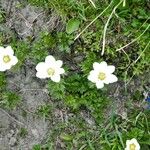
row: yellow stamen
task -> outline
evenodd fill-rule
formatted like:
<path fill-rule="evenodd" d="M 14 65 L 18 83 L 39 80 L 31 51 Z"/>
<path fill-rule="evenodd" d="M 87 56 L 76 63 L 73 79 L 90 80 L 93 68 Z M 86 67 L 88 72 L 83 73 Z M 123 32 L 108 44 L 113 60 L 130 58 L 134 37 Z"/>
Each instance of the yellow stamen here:
<path fill-rule="evenodd" d="M 136 150 L 136 145 L 134 144 L 130 144 L 130 150 Z"/>
<path fill-rule="evenodd" d="M 53 68 L 49 68 L 47 71 L 48 75 L 53 76 L 55 74 L 55 70 Z"/>
<path fill-rule="evenodd" d="M 9 63 L 11 60 L 10 56 L 8 55 L 4 56 L 3 59 L 4 63 Z"/>
<path fill-rule="evenodd" d="M 98 79 L 100 80 L 104 80 L 106 78 L 106 74 L 102 72 L 101 71 L 98 75 Z"/>

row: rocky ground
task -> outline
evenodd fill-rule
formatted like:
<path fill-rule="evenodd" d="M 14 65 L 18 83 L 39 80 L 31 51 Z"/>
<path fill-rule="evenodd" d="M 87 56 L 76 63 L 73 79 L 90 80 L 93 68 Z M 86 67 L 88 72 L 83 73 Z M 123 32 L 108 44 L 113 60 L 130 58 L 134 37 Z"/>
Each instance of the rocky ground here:
<path fill-rule="evenodd" d="M 33 145 L 39 143 L 46 138 L 46 134 L 47 134 L 51 126 L 50 122 L 45 120 L 41 119 L 34 114 L 36 110 L 39 106 L 43 104 L 47 101 L 51 104 L 51 101 L 48 95 L 46 90 L 44 88 L 43 83 L 40 83 L 35 77 L 35 71 L 32 67 L 31 62 L 26 62 L 26 66 L 22 70 L 16 74 L 8 73 L 8 89 L 14 91 L 18 91 L 19 95 L 21 95 L 22 99 L 22 103 L 21 107 L 9 112 L 4 111 L 6 110 L 0 109 L 0 150 L 8 150 L 10 149 L 15 150 L 20 149 L 27 150 L 31 149 Z M 50 17 L 47 17 L 46 12 L 43 10 L 29 5 L 22 6 L 19 9 L 20 2 L 23 4 L 24 2 L 19 1 L 15 0 L 0 0 L 1 9 L 5 10 L 7 14 L 6 23 L 1 25 L 0 24 L 1 29 L 8 28 L 15 31 L 17 33 L 18 37 L 24 39 L 29 36 L 33 36 L 36 37 L 41 30 L 51 30 L 55 28 L 59 23 L 59 19 L 55 14 L 51 14 Z M 19 133 L 21 128 L 26 128 L 28 133 L 28 134 L 25 138 L 21 138 Z M 25 116 L 22 114 L 25 113 Z"/>

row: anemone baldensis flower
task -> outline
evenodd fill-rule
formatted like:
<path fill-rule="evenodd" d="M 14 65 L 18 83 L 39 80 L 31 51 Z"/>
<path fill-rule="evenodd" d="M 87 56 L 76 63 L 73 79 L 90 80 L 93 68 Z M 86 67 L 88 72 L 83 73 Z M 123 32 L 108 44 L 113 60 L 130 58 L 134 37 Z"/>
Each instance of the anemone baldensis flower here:
<path fill-rule="evenodd" d="M 134 138 L 130 140 L 127 140 L 126 142 L 126 146 L 125 150 L 140 150 L 140 146 L 136 139 Z"/>
<path fill-rule="evenodd" d="M 61 69 L 63 62 L 60 60 L 55 60 L 55 58 L 51 55 L 50 55 L 45 58 L 45 62 L 41 62 L 37 64 L 36 68 L 37 72 L 36 75 L 37 77 L 42 79 L 49 78 L 53 81 L 55 82 L 59 82 L 60 80 L 60 75 L 64 73 L 65 71 L 62 67 Z"/>
<path fill-rule="evenodd" d="M 7 46 L 6 48 L 2 47 L 0 47 L 0 71 L 4 72 L 5 71 L 11 69 L 11 67 L 17 64 L 18 62 L 18 60 L 16 56 L 14 56 L 14 52 L 12 48 L 10 47 L 12 46 Z"/>
<path fill-rule="evenodd" d="M 96 62 L 93 63 L 93 69 L 95 70 L 90 71 L 88 78 L 88 80 L 89 80 L 94 83 L 95 83 L 97 88 L 99 89 L 104 87 L 104 84 L 109 84 L 117 81 L 119 79 L 113 74 L 111 74 L 115 71 L 115 67 L 112 65 L 106 65 L 108 64 L 104 61 L 100 63 Z"/>

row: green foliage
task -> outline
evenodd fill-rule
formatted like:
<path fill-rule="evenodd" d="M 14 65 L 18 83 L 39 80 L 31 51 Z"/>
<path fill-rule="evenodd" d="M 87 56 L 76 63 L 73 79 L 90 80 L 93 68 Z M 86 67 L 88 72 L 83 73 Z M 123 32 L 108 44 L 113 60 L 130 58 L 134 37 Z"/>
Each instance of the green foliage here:
<path fill-rule="evenodd" d="M 132 113 L 129 114 L 128 120 L 123 120 L 119 117 L 114 115 L 112 119 L 113 120 L 109 122 L 106 127 L 103 131 L 101 135 L 101 141 L 100 141 L 103 147 L 103 149 L 107 149 L 109 150 L 116 149 L 116 150 L 125 148 L 126 139 L 127 140 L 129 140 L 133 138 L 136 138 L 141 146 L 141 149 L 144 150 L 148 150 L 149 140 L 148 135 L 149 137 L 149 133 L 150 127 L 149 129 L 149 124 L 148 120 L 149 118 L 146 112 L 141 112 L 139 116 L 139 110 L 136 111 L 133 109 L 128 110 Z"/>
<path fill-rule="evenodd" d="M 78 72 L 76 73 L 70 69 L 62 82 L 55 84 L 49 80 L 48 86 L 50 94 L 53 99 L 60 99 L 64 100 L 66 105 L 76 112 L 84 108 L 88 109 L 94 117 L 97 123 L 103 126 L 104 129 L 100 129 L 99 134 L 94 141 L 90 140 L 96 135 L 91 135 L 88 130 L 87 133 L 84 128 L 79 125 L 75 127 L 80 129 L 84 132 L 81 137 L 80 141 L 76 140 L 78 133 L 66 133 L 64 127 L 66 125 L 57 126 L 53 133 L 52 137 L 58 136 L 58 130 L 64 129 L 64 133 L 60 133 L 60 138 L 65 144 L 65 149 L 70 149 L 74 147 L 74 143 L 78 142 L 78 149 L 85 145 L 85 149 L 95 149 L 102 146 L 102 149 L 107 149 L 122 150 L 125 146 L 126 140 L 133 138 L 137 138 L 145 149 L 148 149 L 147 143 L 147 139 L 144 145 L 143 140 L 147 138 L 148 134 L 147 127 L 144 122 L 144 116 L 139 120 L 137 125 L 133 124 L 137 115 L 140 110 L 135 112 L 135 110 L 129 110 L 133 113 L 130 117 L 130 121 L 124 120 L 118 116 L 112 116 L 111 120 L 107 119 L 106 129 L 104 124 L 100 122 L 109 103 L 105 89 L 103 90 L 97 90 L 94 85 L 87 80 L 87 77 L 92 68 L 93 62 L 98 62 L 105 61 L 116 66 L 116 73 L 120 80 L 125 78 L 127 74 L 126 81 L 133 76 L 138 76 L 148 69 L 149 60 L 149 47 L 143 52 L 148 42 L 149 33 L 145 32 L 139 39 L 119 52 L 115 51 L 141 35 L 148 26 L 148 21 L 146 21 L 148 17 L 147 3 L 140 0 L 136 2 L 132 0 L 127 2 L 125 7 L 120 6 L 116 11 L 116 13 L 112 18 L 107 30 L 105 50 L 104 56 L 101 56 L 102 40 L 104 24 L 109 16 L 113 8 L 119 1 L 115 1 L 110 9 L 101 18 L 96 20 L 86 31 L 81 34 L 77 41 L 73 41 L 75 36 L 73 33 L 77 28 L 79 33 L 91 21 L 106 7 L 105 2 L 103 6 L 99 6 L 100 3 L 96 2 L 97 9 L 93 10 L 90 6 L 86 7 L 87 3 L 78 2 L 78 7 L 74 8 L 77 4 L 73 0 L 69 2 L 56 0 L 58 1 L 52 1 L 55 10 L 59 13 L 61 12 L 61 16 L 65 21 L 68 20 L 66 24 L 67 32 L 72 34 L 68 35 L 65 32 L 57 33 L 56 38 L 58 42 L 58 52 L 64 52 L 64 55 L 67 55 L 66 52 L 70 54 L 72 59 L 77 54 L 82 54 L 83 58 L 80 63 L 73 62 L 78 68 Z M 70 18 L 78 18 L 82 24 L 80 28 L 79 28 L 70 21 Z M 139 92 L 135 92 L 132 97 L 134 101 L 139 101 L 143 98 Z M 131 69 L 127 70 L 128 65 L 131 65 Z M 134 63 L 139 56 L 141 58 L 135 63 Z M 52 141 L 56 139 L 51 139 L 49 143 L 53 143 Z M 82 7 L 82 13 L 78 10 Z M 71 62 L 68 68 L 71 68 Z M 53 8 L 50 4 L 48 7 Z M 70 5 L 73 1 L 74 5 Z M 136 113 L 136 116 L 132 115 Z M 83 123 L 82 121 L 78 121 Z"/>
<path fill-rule="evenodd" d="M 29 48 L 29 43 L 23 42 L 24 41 L 19 41 L 15 39 L 14 41 L 13 39 L 12 45 L 13 51 L 14 49 L 15 54 L 17 57 L 19 61 L 15 67 L 17 67 L 18 70 L 22 65 L 24 65 L 26 58 L 29 57 L 30 47 Z"/>
<path fill-rule="evenodd" d="M 111 118 L 107 119 L 108 120 L 104 122 L 102 126 L 99 126 L 95 129 L 94 127 L 89 129 L 88 131 L 89 126 L 87 124 L 83 119 L 78 116 L 75 116 L 71 118 L 67 124 L 65 123 L 60 123 L 51 130 L 49 137 L 47 141 L 43 146 L 41 144 L 41 148 L 49 148 L 54 149 L 54 145 L 52 143 L 56 141 L 59 137 L 59 140 L 63 143 L 64 149 L 69 150 L 73 148 L 79 149 L 83 147 L 88 150 L 94 149 L 105 150 L 120 150 L 125 149 L 126 144 L 126 140 L 131 140 L 129 139 L 135 138 L 137 139 L 140 145 L 142 150 L 148 150 L 149 148 L 149 130 L 150 130 L 148 121 L 149 117 L 148 113 L 146 111 L 139 113 L 140 110 L 135 111 L 134 109 L 129 109 L 128 119 L 124 119 L 117 115 L 113 114 Z"/>
<path fill-rule="evenodd" d="M 0 9 L 0 23 L 4 22 L 5 20 L 5 12 L 4 11 Z"/>
<path fill-rule="evenodd" d="M 142 97 L 144 96 L 140 94 L 142 93 L 138 90 L 136 92 L 135 90 L 135 94 L 134 92 L 132 98 L 134 101 L 140 101 L 141 99 L 145 99 Z"/>
<path fill-rule="evenodd" d="M 65 88 L 63 80 L 60 81 L 62 82 L 57 83 L 57 84 L 51 81 L 48 81 L 48 89 L 50 93 L 50 94 L 54 99 L 58 100 L 62 100 L 64 98 Z"/>
<path fill-rule="evenodd" d="M 86 56 L 85 60 L 80 64 L 82 70 L 86 76 L 90 73 L 89 72 L 94 68 L 92 68 L 93 66 L 93 62 L 98 62 L 101 60 L 99 59 L 98 58 L 94 52 L 89 52 Z"/>
<path fill-rule="evenodd" d="M 9 91 L 1 93 L 0 101 L 3 106 L 4 107 L 10 109 L 12 109 L 16 107 L 19 103 L 21 99 L 19 95 L 16 93 Z"/>
<path fill-rule="evenodd" d="M 50 115 L 52 110 L 52 106 L 47 104 L 39 106 L 39 108 L 37 110 L 37 115 L 38 115 L 44 118 L 49 118 Z"/>
<path fill-rule="evenodd" d="M 80 21 L 76 19 L 73 18 L 69 20 L 66 26 L 66 32 L 69 34 L 73 33 L 74 31 L 78 30 L 80 23 Z"/>
<path fill-rule="evenodd" d="M 82 118 L 78 116 L 79 117 L 74 117 L 70 118 L 68 123 L 63 123 L 61 122 L 57 123 L 57 126 L 54 126 L 54 127 L 50 133 L 47 142 L 42 146 L 41 146 L 42 148 L 53 149 L 55 148 L 55 145 L 52 143 L 55 143 L 56 139 L 60 138 L 59 139 L 63 145 L 63 149 L 69 150 L 73 148 L 79 149 L 84 145 L 86 145 L 85 148 L 89 149 L 90 147 L 88 143 L 88 141 L 92 145 L 95 139 L 93 130 L 90 132 L 88 132 L 88 127 L 86 123 Z M 98 146 L 97 144 L 96 146 Z"/>
<path fill-rule="evenodd" d="M 6 84 L 6 80 L 5 75 L 4 73 L 0 73 L 0 92 L 2 92 L 5 88 Z"/>
<path fill-rule="evenodd" d="M 49 81 L 48 88 L 49 86 L 50 96 L 54 99 L 60 99 L 64 100 L 66 104 L 74 110 L 76 111 L 80 109 L 79 108 L 85 107 L 89 109 L 92 113 L 95 118 L 97 118 L 97 121 L 101 121 L 101 120 L 103 117 L 103 115 L 98 115 L 103 113 L 104 109 L 106 109 L 106 108 L 108 104 L 108 99 L 105 93 L 105 91 L 100 91 L 96 89 L 96 87 L 89 83 L 88 84 L 88 80 L 82 75 L 72 74 L 63 81 L 59 83 L 56 84 L 51 81 Z"/>
<path fill-rule="evenodd" d="M 96 11 L 92 8 L 94 7 L 89 7 L 89 2 L 88 4 L 86 0 L 81 1 L 81 2 L 74 0 L 29 0 L 30 3 L 37 6 L 41 6 L 48 9 L 49 8 L 53 8 L 56 13 L 62 17 L 62 21 L 66 22 L 67 17 L 72 17 L 77 16 L 82 20 L 86 20 L 86 12 L 87 14 L 90 9 L 90 12 L 94 11 L 94 12 Z"/>
<path fill-rule="evenodd" d="M 101 90 L 96 89 L 95 85 L 91 83 L 87 80 L 87 76 L 92 69 L 93 62 L 98 62 L 105 61 L 116 66 L 116 74 L 120 81 L 128 81 L 134 76 L 138 77 L 147 72 L 149 72 L 150 57 L 149 48 L 150 50 L 149 39 L 149 5 L 147 1 L 139 0 L 132 0 L 126 1 L 125 7 L 121 4 L 116 10 L 111 18 L 106 31 L 105 53 L 102 57 L 101 54 L 103 40 L 104 28 L 113 8 L 117 5 L 120 0 L 115 0 L 109 9 L 81 34 L 79 38 L 74 42 L 74 38 L 92 21 L 108 6 L 109 1 L 105 0 L 98 1 L 98 0 L 93 1 L 97 7 L 95 9 L 89 1 L 85 0 L 28 0 L 29 5 L 34 5 L 38 7 L 42 7 L 46 10 L 48 15 L 52 11 L 56 12 L 62 20 L 62 28 L 54 31 L 43 31 L 39 33 L 35 39 L 32 37 L 27 37 L 26 40 L 19 39 L 16 32 L 6 27 L 5 24 L 6 15 L 4 11 L 0 9 L 0 23 L 2 24 L 0 27 L 0 45 L 4 46 L 11 45 L 15 51 L 15 53 L 19 60 L 19 62 L 16 66 L 17 70 L 24 65 L 27 59 L 36 64 L 44 60 L 47 55 L 52 54 L 58 59 L 62 58 L 65 65 L 64 65 L 68 70 L 60 83 L 55 83 L 49 80 L 46 80 L 48 89 L 53 103 L 63 102 L 69 111 L 74 113 L 74 118 L 67 120 L 69 122 L 57 122 L 55 119 L 57 125 L 51 130 L 50 135 L 44 144 L 34 145 L 33 150 L 50 149 L 55 149 L 55 142 L 59 139 L 65 150 L 76 149 L 83 149 L 92 150 L 96 149 L 113 150 L 121 150 L 125 148 L 126 139 L 137 138 L 143 150 L 148 150 L 149 144 L 149 115 L 144 111 L 138 108 L 134 108 L 134 103 L 139 103 L 144 99 L 140 91 L 137 91 L 131 95 L 132 99 L 127 107 L 128 113 L 128 118 L 124 119 L 116 115 L 110 114 L 111 104 L 111 98 L 108 98 L 107 86 Z M 2 107 L 10 109 L 10 108 L 14 108 L 20 103 L 20 97 L 17 92 L 8 91 L 6 87 L 6 73 L 0 73 L 0 103 Z M 48 119 L 52 116 L 53 110 L 53 106 L 46 104 L 41 106 L 37 110 L 36 115 Z M 82 110 L 89 112 L 95 123 L 92 127 L 79 115 Z M 20 128 L 20 136 L 24 138 L 27 134 L 25 128 Z M 115 51 L 119 48 L 127 44 L 132 41 L 135 41 L 119 51 Z M 78 62 L 74 61 L 77 56 L 82 56 L 82 59 Z M 74 65 L 78 69 L 74 70 Z"/>
<path fill-rule="evenodd" d="M 55 40 L 52 35 L 46 32 L 42 32 L 41 34 L 40 32 L 40 38 L 39 36 L 38 40 L 34 41 L 31 48 L 32 50 L 30 54 L 31 59 L 35 58 L 34 59 L 34 60 L 36 63 L 44 60 L 46 56 L 47 56 L 51 49 L 52 48 L 55 46 Z"/>
<path fill-rule="evenodd" d="M 69 53 L 71 52 L 71 45 L 75 42 L 73 40 L 73 36 L 71 35 L 69 35 L 64 32 L 60 32 L 58 33 L 56 38 L 58 43 L 57 46 L 60 52 L 64 52 Z"/>
<path fill-rule="evenodd" d="M 26 128 L 20 128 L 19 133 L 20 137 L 25 138 L 27 136 L 28 132 Z"/>
<path fill-rule="evenodd" d="M 72 141 L 73 140 L 73 136 L 70 135 L 65 133 L 62 133 L 60 136 L 61 139 L 67 141 Z"/>
<path fill-rule="evenodd" d="M 32 149 L 33 150 L 41 150 L 41 146 L 38 144 L 39 145 L 34 145 Z"/>

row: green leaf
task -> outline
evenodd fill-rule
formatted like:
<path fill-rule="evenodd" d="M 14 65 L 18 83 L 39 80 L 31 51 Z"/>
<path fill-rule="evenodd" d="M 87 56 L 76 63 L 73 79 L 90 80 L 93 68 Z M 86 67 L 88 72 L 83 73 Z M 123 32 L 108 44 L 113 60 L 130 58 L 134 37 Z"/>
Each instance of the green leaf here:
<path fill-rule="evenodd" d="M 66 141 L 72 141 L 73 139 L 73 137 L 72 136 L 68 134 L 62 133 L 60 136 L 60 138 Z"/>
<path fill-rule="evenodd" d="M 41 146 L 38 144 L 36 145 L 34 145 L 32 149 L 33 150 L 41 150 Z"/>
<path fill-rule="evenodd" d="M 74 31 L 78 30 L 80 23 L 81 22 L 77 19 L 73 19 L 73 18 L 69 20 L 66 27 L 66 32 L 69 34 L 73 33 Z"/>

